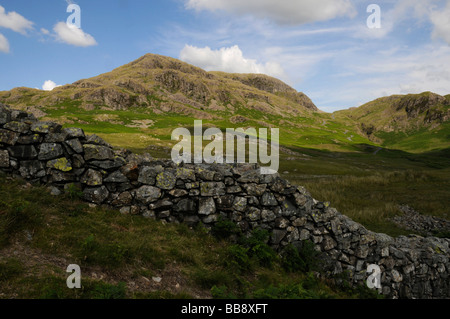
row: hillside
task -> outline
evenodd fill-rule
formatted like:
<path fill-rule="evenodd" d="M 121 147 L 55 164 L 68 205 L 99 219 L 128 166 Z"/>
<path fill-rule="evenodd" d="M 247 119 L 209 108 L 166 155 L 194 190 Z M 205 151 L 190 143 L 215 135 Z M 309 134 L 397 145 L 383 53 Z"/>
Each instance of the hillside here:
<path fill-rule="evenodd" d="M 319 110 L 309 97 L 277 79 L 263 74 L 233 74 L 221 72 L 208 72 L 173 58 L 151 54 L 147 54 L 134 61 L 103 74 L 56 88 L 50 92 L 28 88 L 21 88 L 0 92 L 0 102 L 16 108 L 26 110 L 43 120 L 55 121 L 66 126 L 78 125 L 87 132 L 99 135 L 115 146 L 130 148 L 135 151 L 147 151 L 149 146 L 163 149 L 163 155 L 167 156 L 167 150 L 172 146 L 171 133 L 177 127 L 192 127 L 195 119 L 203 119 L 205 127 L 213 126 L 221 129 L 243 127 L 280 127 L 280 143 L 283 147 L 282 154 L 293 155 L 287 148 L 298 152 L 300 148 L 318 149 L 327 151 L 374 152 L 379 147 L 415 152 L 449 148 L 448 137 L 450 133 L 449 114 L 450 96 L 445 97 L 429 92 L 413 95 L 383 97 L 359 107 L 329 114 Z"/>
<path fill-rule="evenodd" d="M 330 115 L 320 111 L 308 97 L 279 80 L 262 74 L 230 74 L 222 72 L 207 72 L 199 68 L 169 57 L 148 54 L 136 60 L 107 73 L 56 88 L 50 92 L 27 88 L 16 88 L 10 91 L 0 92 L 0 102 L 21 109 L 34 113 L 36 117 L 45 120 L 56 121 L 66 126 L 75 125 L 79 126 L 89 133 L 95 133 L 117 146 L 126 147 L 139 151 L 151 145 L 155 146 L 170 147 L 172 142 L 170 136 L 173 129 L 180 126 L 191 127 L 195 119 L 203 119 L 205 126 L 214 126 L 222 129 L 242 127 L 280 127 L 280 144 L 289 147 L 305 146 L 315 148 L 334 150 L 358 150 L 354 145 L 372 143 L 360 133 L 355 125 L 332 119 Z"/>
<path fill-rule="evenodd" d="M 425 92 L 420 94 L 396 95 L 380 98 L 365 104 L 360 107 L 336 112 L 335 114 L 339 116 L 344 116 L 355 122 L 366 135 L 373 141 L 381 144 L 382 146 L 410 151 L 418 151 L 446 148 L 450 147 L 449 142 L 450 126 L 449 122 L 450 116 L 450 95 L 443 96 L 430 92 Z"/>

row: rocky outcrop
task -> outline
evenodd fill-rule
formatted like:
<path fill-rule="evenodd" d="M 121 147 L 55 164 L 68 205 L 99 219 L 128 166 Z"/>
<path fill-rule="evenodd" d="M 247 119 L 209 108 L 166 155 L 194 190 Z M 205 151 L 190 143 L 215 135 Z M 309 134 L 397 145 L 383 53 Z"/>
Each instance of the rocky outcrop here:
<path fill-rule="evenodd" d="M 201 223 L 207 228 L 211 228 L 222 219 L 234 221 L 245 234 L 256 228 L 267 229 L 271 234 L 269 245 L 279 251 L 290 244 L 300 248 L 305 240 L 310 240 L 325 262 L 324 275 L 332 276 L 346 272 L 353 284 L 364 284 L 368 276 L 367 267 L 373 263 L 381 268 L 381 293 L 392 298 L 450 298 L 450 239 L 414 236 L 393 238 L 384 234 L 371 232 L 327 204 L 316 200 L 303 188 L 292 185 L 277 175 L 261 175 L 258 167 L 253 164 L 177 164 L 168 160 L 156 160 L 147 155 L 137 155 L 125 150 L 115 150 L 98 136 L 86 136 L 82 129 L 74 128 L 64 128 L 54 123 L 37 121 L 32 115 L 0 105 L 0 169 L 5 172 L 28 180 L 34 183 L 49 185 L 53 193 L 57 194 L 76 187 L 80 189 L 85 200 L 96 205 L 105 205 L 118 209 L 121 213 L 161 219 L 170 222 L 181 222 L 192 226 Z"/>

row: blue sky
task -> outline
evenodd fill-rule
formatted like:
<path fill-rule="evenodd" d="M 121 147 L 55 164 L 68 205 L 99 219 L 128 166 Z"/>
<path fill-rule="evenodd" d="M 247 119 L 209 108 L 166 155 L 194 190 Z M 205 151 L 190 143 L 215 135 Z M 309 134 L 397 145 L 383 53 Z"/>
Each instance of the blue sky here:
<path fill-rule="evenodd" d="M 328 112 L 356 106 L 385 95 L 415 93 L 431 91 L 441 94 L 450 94 L 450 0 L 400 0 L 396 1 L 332 0 L 176 0 L 154 1 L 132 0 L 81 0 L 73 1 L 57 0 L 37 1 L 15 0 L 0 0 L 0 90 L 7 90 L 20 86 L 51 89 L 55 84 L 62 85 L 110 71 L 147 53 L 154 53 L 178 58 L 208 70 L 217 70 L 246 73 L 250 72 L 265 73 L 281 79 L 299 91 L 306 93 L 320 109 Z M 69 4 L 77 4 L 81 9 L 81 29 L 67 27 L 66 20 L 72 14 L 66 11 Z M 380 28 L 368 28 L 367 20 L 375 11 L 366 12 L 369 4 L 377 4 L 381 11 Z"/>

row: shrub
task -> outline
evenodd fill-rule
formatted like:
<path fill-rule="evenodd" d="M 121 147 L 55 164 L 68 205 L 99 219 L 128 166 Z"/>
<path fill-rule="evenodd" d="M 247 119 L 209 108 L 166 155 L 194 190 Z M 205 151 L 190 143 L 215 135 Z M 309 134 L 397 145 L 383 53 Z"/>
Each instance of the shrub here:
<path fill-rule="evenodd" d="M 320 265 L 319 254 L 314 248 L 314 244 L 310 241 L 303 241 L 299 250 L 292 245 L 288 245 L 281 254 L 282 258 L 281 264 L 284 269 L 289 272 L 293 272 L 300 271 L 304 272 L 317 271 Z"/>

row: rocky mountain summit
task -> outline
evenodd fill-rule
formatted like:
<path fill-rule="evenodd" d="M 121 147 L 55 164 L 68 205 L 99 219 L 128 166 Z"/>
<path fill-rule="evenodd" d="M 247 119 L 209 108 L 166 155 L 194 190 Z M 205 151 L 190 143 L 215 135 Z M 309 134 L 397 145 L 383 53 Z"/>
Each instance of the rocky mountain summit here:
<path fill-rule="evenodd" d="M 84 200 L 96 205 L 104 205 L 115 208 L 123 214 L 141 215 L 145 218 L 155 218 L 171 222 L 181 222 L 190 225 L 201 223 L 208 229 L 223 219 L 234 222 L 245 234 L 258 227 L 268 230 L 271 235 L 269 244 L 280 253 L 289 243 L 300 250 L 305 240 L 312 242 L 323 263 L 323 274 L 331 278 L 339 274 L 346 273 L 353 285 L 364 284 L 368 278 L 368 265 L 377 265 L 380 269 L 381 293 L 391 298 L 450 298 L 450 292 L 450 239 L 414 236 L 394 238 L 384 234 L 372 232 L 339 212 L 327 203 L 314 200 L 305 188 L 292 185 L 277 174 L 263 176 L 256 164 L 176 164 L 169 160 L 158 160 L 146 155 L 137 155 L 125 150 L 115 150 L 98 136 L 85 134 L 80 128 L 65 128 L 54 122 L 40 122 L 30 114 L 0 104 L 0 168 L 3 172 L 35 183 L 48 185 L 54 194 L 77 189 L 82 192 Z"/>

